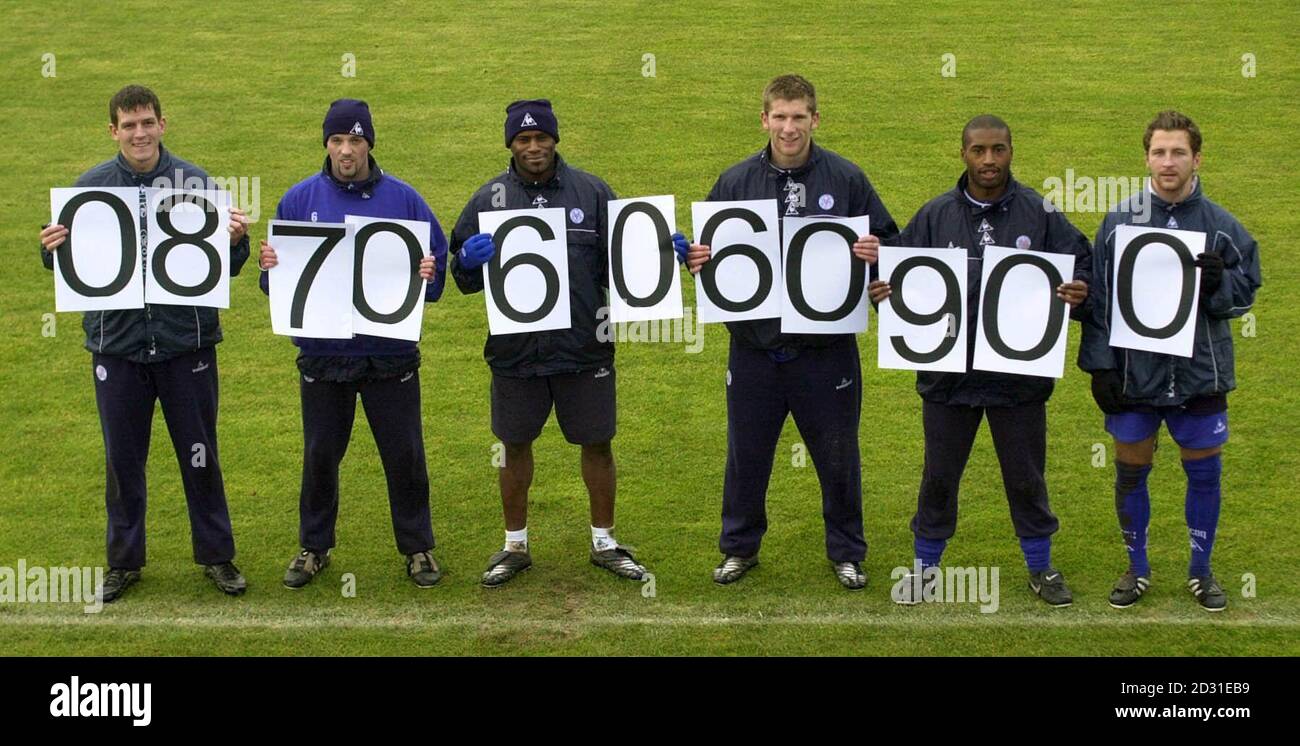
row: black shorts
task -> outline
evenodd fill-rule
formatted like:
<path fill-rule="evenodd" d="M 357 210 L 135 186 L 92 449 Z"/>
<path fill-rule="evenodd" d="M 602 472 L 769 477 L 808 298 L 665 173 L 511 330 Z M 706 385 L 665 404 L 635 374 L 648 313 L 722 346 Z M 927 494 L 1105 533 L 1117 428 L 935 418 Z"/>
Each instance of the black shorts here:
<path fill-rule="evenodd" d="M 615 371 L 612 365 L 574 373 L 524 378 L 514 378 L 493 373 L 491 388 L 492 432 L 504 443 L 530 443 L 540 435 L 554 405 L 557 421 L 567 441 L 574 444 L 591 445 L 609 442 L 615 435 L 616 417 Z"/>

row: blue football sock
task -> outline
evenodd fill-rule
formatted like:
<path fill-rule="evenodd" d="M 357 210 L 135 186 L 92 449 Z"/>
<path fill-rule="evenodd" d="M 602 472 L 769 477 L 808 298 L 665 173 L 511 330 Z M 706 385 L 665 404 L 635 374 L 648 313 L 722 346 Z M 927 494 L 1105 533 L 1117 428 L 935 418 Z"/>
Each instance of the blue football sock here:
<path fill-rule="evenodd" d="M 1198 577 L 1210 574 L 1210 561 L 1221 505 L 1221 457 L 1219 453 L 1211 456 L 1189 461 L 1183 461 L 1183 467 L 1188 477 L 1185 510 L 1191 548 L 1191 558 L 1189 566 L 1189 576 Z"/>
<path fill-rule="evenodd" d="M 1028 569 L 1030 573 L 1038 573 L 1046 571 L 1051 565 L 1051 536 L 1042 537 L 1021 537 L 1019 541 Z"/>
<path fill-rule="evenodd" d="M 1151 465 L 1133 465 L 1116 461 L 1116 478 L 1115 493 L 1116 509 L 1130 564 L 1129 570 L 1141 577 L 1150 577 L 1150 569 L 1147 553 L 1147 534 L 1150 518 L 1150 498 L 1147 486 L 1147 478 L 1151 470 Z"/>
<path fill-rule="evenodd" d="M 914 548 L 915 556 L 921 563 L 923 568 L 938 566 L 948 541 L 929 539 L 917 536 L 914 539 Z"/>

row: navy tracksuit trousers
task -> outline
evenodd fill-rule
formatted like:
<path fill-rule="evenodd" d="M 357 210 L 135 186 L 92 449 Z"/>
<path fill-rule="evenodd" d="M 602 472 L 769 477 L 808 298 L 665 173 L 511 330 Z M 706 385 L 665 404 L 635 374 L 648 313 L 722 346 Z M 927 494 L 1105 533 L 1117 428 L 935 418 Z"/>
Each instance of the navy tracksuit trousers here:
<path fill-rule="evenodd" d="M 93 354 L 92 367 L 106 455 L 107 562 L 111 568 L 139 569 L 145 565 L 146 467 L 156 400 L 160 403 L 179 465 L 188 508 L 194 560 L 201 565 L 219 564 L 233 560 L 235 553 L 232 531 L 217 450 L 218 375 L 215 348 L 209 347 L 162 362 L 141 364 L 121 357 Z"/>
<path fill-rule="evenodd" d="M 339 504 L 339 466 L 348 448 L 359 394 L 385 471 L 393 527 L 398 549 L 404 556 L 434 548 L 429 501 L 430 490 L 423 442 L 418 371 L 411 371 L 401 376 L 349 382 L 331 382 L 299 374 L 305 444 L 300 507 L 300 546 L 322 553 L 336 545 L 335 530 Z"/>
<path fill-rule="evenodd" d="M 757 553 L 767 525 L 765 502 L 776 446 L 787 415 L 792 415 L 818 473 L 821 488 L 827 557 L 835 562 L 863 561 L 868 547 L 863 535 L 861 469 L 858 435 L 861 401 L 861 369 L 856 342 L 800 350 L 796 358 L 777 363 L 768 352 L 744 347 L 732 339 L 727 380 L 728 452 L 724 485 L 720 550 L 727 555 L 751 556 Z"/>
<path fill-rule="evenodd" d="M 924 467 L 917 508 L 911 523 L 914 534 L 925 539 L 946 540 L 955 534 L 958 514 L 958 487 L 982 419 L 986 416 L 998 458 L 1015 534 L 1021 538 L 1048 537 L 1057 531 L 1060 522 L 1050 510 L 1045 476 L 1046 448 L 1046 404 L 1040 403 L 1001 407 L 956 406 L 923 401 L 925 451 Z"/>

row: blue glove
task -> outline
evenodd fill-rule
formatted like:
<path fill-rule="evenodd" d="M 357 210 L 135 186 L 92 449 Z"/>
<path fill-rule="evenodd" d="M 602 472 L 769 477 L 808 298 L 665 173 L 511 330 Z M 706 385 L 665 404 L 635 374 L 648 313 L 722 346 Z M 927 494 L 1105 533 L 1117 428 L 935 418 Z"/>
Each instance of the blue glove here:
<path fill-rule="evenodd" d="M 689 242 L 683 234 L 679 232 L 672 235 L 673 245 L 679 263 L 685 263 L 689 249 Z"/>
<path fill-rule="evenodd" d="M 479 233 L 466 240 L 459 253 L 461 267 L 467 270 L 474 270 L 491 260 L 497 251 L 490 233 Z"/>

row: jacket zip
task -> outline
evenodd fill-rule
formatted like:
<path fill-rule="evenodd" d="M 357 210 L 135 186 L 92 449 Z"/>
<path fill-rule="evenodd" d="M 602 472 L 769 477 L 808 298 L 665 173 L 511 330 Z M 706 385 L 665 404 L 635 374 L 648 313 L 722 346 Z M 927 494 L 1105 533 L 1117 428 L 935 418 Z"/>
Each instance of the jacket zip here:
<path fill-rule="evenodd" d="M 141 259 L 142 271 L 147 279 L 147 212 L 147 199 L 143 182 L 137 175 L 137 184 L 139 191 L 139 211 L 140 225 Z M 145 303 L 146 327 L 150 343 L 148 353 L 151 357 L 157 354 L 157 348 L 154 330 L 151 324 L 152 319 L 151 306 Z"/>

